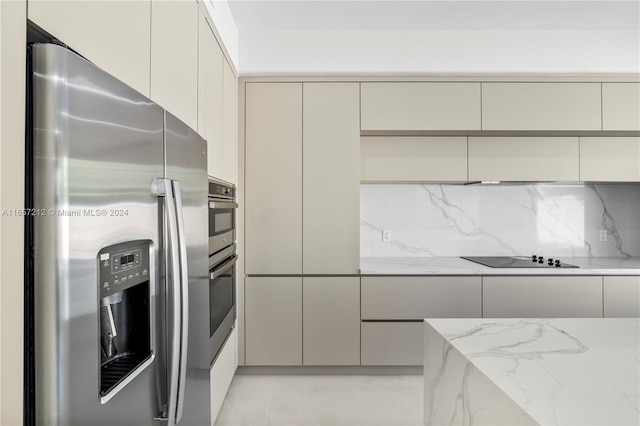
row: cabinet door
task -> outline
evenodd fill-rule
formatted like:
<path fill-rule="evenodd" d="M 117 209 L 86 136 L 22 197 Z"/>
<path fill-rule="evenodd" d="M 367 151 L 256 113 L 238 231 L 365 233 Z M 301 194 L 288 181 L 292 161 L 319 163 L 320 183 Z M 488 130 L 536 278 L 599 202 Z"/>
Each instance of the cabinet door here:
<path fill-rule="evenodd" d="M 224 102 L 223 109 L 223 119 L 222 128 L 223 134 L 222 138 L 223 142 L 222 157 L 222 179 L 233 183 L 237 183 L 238 144 L 237 131 L 238 128 L 237 113 L 238 108 L 237 103 L 238 94 L 237 79 L 226 59 L 224 62 L 224 79 L 223 98 Z"/>
<path fill-rule="evenodd" d="M 601 130 L 601 83 L 543 83 L 482 83 L 482 130 L 555 130 Z"/>
<path fill-rule="evenodd" d="M 203 5 L 200 9 L 199 38 L 198 115 L 198 131 L 207 141 L 207 167 L 209 175 L 223 179 L 223 107 L 224 57 L 215 37 L 210 23 Z"/>
<path fill-rule="evenodd" d="M 193 129 L 198 129 L 198 116 L 197 112 L 198 102 L 198 39 L 199 7 L 197 2 L 188 0 L 176 1 L 153 0 L 152 4 L 151 47 L 151 80 L 150 91 L 152 99 L 188 125 Z"/>
<path fill-rule="evenodd" d="M 467 137 L 361 137 L 360 173 L 362 182 L 410 182 L 433 181 L 467 181 Z"/>
<path fill-rule="evenodd" d="M 422 82 L 373 82 L 369 83 L 361 83 L 361 131 L 405 131 L 436 130 L 480 130 L 480 83 L 444 83 Z"/>
<path fill-rule="evenodd" d="M 304 277 L 303 285 L 303 365 L 360 365 L 360 278 L 356 277 Z"/>
<path fill-rule="evenodd" d="M 359 95 L 357 83 L 304 83 L 303 90 L 303 203 L 303 273 L 308 274 L 357 274 L 359 270 L 359 183 Z"/>
<path fill-rule="evenodd" d="M 246 178 L 245 219 L 246 265 L 245 270 L 247 274 L 302 274 L 302 83 L 246 83 L 245 162 Z"/>
<path fill-rule="evenodd" d="M 482 313 L 481 304 L 481 278 L 477 277 L 363 277 L 361 293 L 362 297 L 361 314 L 362 319 L 369 320 L 421 320 L 425 318 L 466 318 L 481 317 Z"/>
<path fill-rule="evenodd" d="M 213 362 L 210 372 L 211 411 L 211 420 L 214 425 L 237 368 L 237 329 L 233 328 L 222 348 Z"/>
<path fill-rule="evenodd" d="M 640 83 L 602 83 L 602 102 L 603 130 L 637 131 L 640 130 Z"/>
<path fill-rule="evenodd" d="M 539 277 L 483 277 L 483 317 L 488 318 L 581 318 L 595 318 L 603 316 L 602 305 L 602 277 L 575 277 L 569 276 Z"/>
<path fill-rule="evenodd" d="M 361 349 L 362 353 L 361 360 L 361 365 L 386 365 L 390 366 L 413 365 L 423 365 L 423 334 L 424 324 L 421 320 L 414 322 L 361 322 Z"/>
<path fill-rule="evenodd" d="M 604 276 L 604 317 L 621 317 L 640 318 L 640 276 L 634 276 L 624 277 L 620 276 Z"/>
<path fill-rule="evenodd" d="M 302 277 L 246 277 L 246 285 L 245 302 L 246 306 L 245 345 L 246 365 L 302 365 Z"/>
<path fill-rule="evenodd" d="M 150 95 L 149 88 L 150 83 L 149 76 L 151 41 L 151 0 L 111 1 L 85 1 L 29 0 L 28 5 L 28 18 L 58 39 L 113 76 L 127 84 L 146 96 Z M 170 32 L 165 27 L 164 31 Z"/>
<path fill-rule="evenodd" d="M 468 149 L 469 153 L 469 180 L 474 181 L 496 180 L 501 181 L 579 181 L 579 144 L 578 137 L 470 137 Z"/>
<path fill-rule="evenodd" d="M 640 137 L 580 137 L 580 181 L 640 181 Z"/>

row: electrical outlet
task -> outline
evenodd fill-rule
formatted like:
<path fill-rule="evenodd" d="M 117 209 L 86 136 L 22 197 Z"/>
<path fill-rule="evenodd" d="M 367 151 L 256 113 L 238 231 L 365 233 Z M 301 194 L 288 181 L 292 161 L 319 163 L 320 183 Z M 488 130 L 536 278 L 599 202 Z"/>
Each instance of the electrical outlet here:
<path fill-rule="evenodd" d="M 606 242 L 607 240 L 607 230 L 606 230 L 602 229 L 604 230 L 599 230 L 599 241 L 602 242 Z"/>
<path fill-rule="evenodd" d="M 382 233 L 382 241 L 385 242 L 389 242 L 391 239 L 391 231 L 389 230 L 383 230 Z"/>

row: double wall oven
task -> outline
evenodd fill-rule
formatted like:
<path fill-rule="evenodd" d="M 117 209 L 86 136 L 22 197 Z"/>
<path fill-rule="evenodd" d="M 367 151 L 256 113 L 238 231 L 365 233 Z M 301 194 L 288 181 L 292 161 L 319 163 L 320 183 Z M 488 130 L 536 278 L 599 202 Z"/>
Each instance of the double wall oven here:
<path fill-rule="evenodd" d="M 208 205 L 209 211 L 209 298 L 210 319 L 209 323 L 211 359 L 213 361 L 225 342 L 226 338 L 234 327 L 236 316 L 236 263 L 237 259 L 236 240 L 236 211 L 238 206 L 236 200 L 236 187 L 232 184 L 210 177 Z"/>

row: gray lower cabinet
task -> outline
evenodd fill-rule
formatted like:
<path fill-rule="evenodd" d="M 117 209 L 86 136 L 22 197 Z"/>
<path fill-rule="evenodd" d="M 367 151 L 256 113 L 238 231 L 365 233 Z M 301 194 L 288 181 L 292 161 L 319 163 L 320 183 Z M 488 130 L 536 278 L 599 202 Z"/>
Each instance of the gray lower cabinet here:
<path fill-rule="evenodd" d="M 480 277 L 389 277 L 362 277 L 361 307 L 363 320 L 421 320 L 425 318 L 477 318 L 482 316 L 481 303 L 482 281 Z"/>
<path fill-rule="evenodd" d="M 604 310 L 604 317 L 615 318 L 629 317 L 630 318 L 636 318 L 640 317 L 640 276 L 605 276 L 603 284 Z"/>
<path fill-rule="evenodd" d="M 246 365 L 270 366 L 285 365 L 291 366 L 302 365 L 302 277 L 247 277 L 245 283 L 245 347 Z"/>
<path fill-rule="evenodd" d="M 386 365 L 390 366 L 411 365 L 423 365 L 423 318 L 481 318 L 482 281 L 480 277 L 409 277 L 387 276 L 385 277 L 362 277 L 361 289 L 361 365 Z"/>
<path fill-rule="evenodd" d="M 360 365 L 360 277 L 303 277 L 303 365 Z"/>
<path fill-rule="evenodd" d="M 381 366 L 423 365 L 423 321 L 414 322 L 361 322 L 361 365 Z"/>
<path fill-rule="evenodd" d="M 507 276 L 503 277 L 483 277 L 483 318 L 515 318 L 524 317 L 547 318 L 591 318 L 603 316 L 602 277 L 598 276 L 555 276 L 551 277 L 531 276 Z"/>

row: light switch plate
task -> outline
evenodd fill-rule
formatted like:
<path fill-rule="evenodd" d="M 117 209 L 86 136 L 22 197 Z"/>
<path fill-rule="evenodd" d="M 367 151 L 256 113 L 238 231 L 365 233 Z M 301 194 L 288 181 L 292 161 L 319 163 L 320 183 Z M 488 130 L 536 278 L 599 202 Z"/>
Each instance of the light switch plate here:
<path fill-rule="evenodd" d="M 383 230 L 382 233 L 382 241 L 385 242 L 389 242 L 391 239 L 391 231 L 389 230 Z"/>

